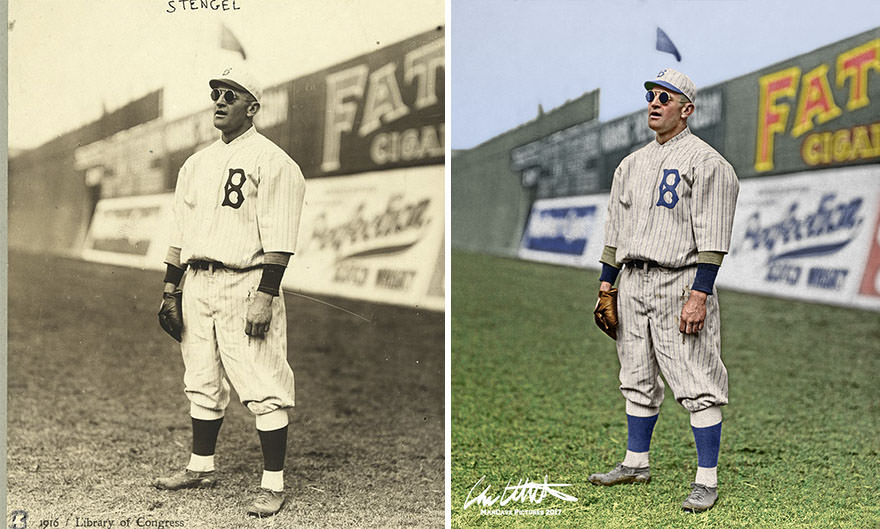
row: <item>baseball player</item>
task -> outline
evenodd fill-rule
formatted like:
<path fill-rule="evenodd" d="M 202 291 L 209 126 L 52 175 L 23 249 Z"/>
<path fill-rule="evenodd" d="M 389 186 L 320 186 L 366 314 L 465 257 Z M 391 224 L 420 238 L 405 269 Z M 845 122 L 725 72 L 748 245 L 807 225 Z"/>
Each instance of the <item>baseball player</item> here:
<path fill-rule="evenodd" d="M 280 148 L 254 129 L 253 118 L 260 108 L 261 90 L 253 76 L 236 66 L 210 80 L 214 126 L 222 132 L 219 140 L 188 158 L 179 171 L 174 200 L 171 244 L 168 253 L 163 310 L 182 310 L 182 330 L 178 330 L 185 370 L 184 380 L 192 424 L 192 451 L 188 465 L 181 472 L 154 480 L 154 487 L 168 490 L 215 485 L 214 451 L 218 434 L 230 396 L 230 382 L 243 403 L 254 415 L 263 454 L 263 472 L 259 493 L 247 513 L 261 517 L 278 513 L 284 502 L 283 469 L 287 443 L 288 409 L 294 406 L 294 375 L 287 361 L 286 316 L 280 285 L 286 266 L 295 249 L 306 183 L 298 165 Z M 172 293 L 183 278 L 182 307 L 173 307 Z"/>
<path fill-rule="evenodd" d="M 724 254 L 728 251 L 739 183 L 732 167 L 719 153 L 688 130 L 687 121 L 695 109 L 696 88 L 689 77 L 672 69 L 663 69 L 654 80 L 646 81 L 649 126 L 655 133 L 655 140 L 623 159 L 615 171 L 608 208 L 599 292 L 609 292 L 619 273 L 617 347 L 620 366 L 620 388 L 626 402 L 628 441 L 625 459 L 608 473 L 589 475 L 590 483 L 601 485 L 650 482 L 649 444 L 664 396 L 663 374 L 679 403 L 690 412 L 690 421 L 696 443 L 698 466 L 691 493 L 681 506 L 688 512 L 708 511 L 717 501 L 717 464 L 721 433 L 721 406 L 728 402 L 728 374 L 721 359 L 719 307 L 714 282 Z"/>

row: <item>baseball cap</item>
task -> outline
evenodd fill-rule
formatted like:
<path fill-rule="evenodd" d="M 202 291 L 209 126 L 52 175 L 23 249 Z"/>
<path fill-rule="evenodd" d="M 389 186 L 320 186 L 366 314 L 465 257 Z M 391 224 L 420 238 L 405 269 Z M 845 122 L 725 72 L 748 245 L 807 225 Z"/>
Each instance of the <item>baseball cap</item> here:
<path fill-rule="evenodd" d="M 671 68 L 665 68 L 657 74 L 656 78 L 645 82 L 644 85 L 647 90 L 651 90 L 654 86 L 659 86 L 674 92 L 682 94 L 688 98 L 692 103 L 695 102 L 696 92 L 695 86 L 691 79 L 686 75 Z"/>
<path fill-rule="evenodd" d="M 225 84 L 247 92 L 259 102 L 262 96 L 262 88 L 252 73 L 240 66 L 232 66 L 224 69 L 220 75 L 211 79 L 208 84 L 212 88 L 217 88 L 217 84 Z"/>

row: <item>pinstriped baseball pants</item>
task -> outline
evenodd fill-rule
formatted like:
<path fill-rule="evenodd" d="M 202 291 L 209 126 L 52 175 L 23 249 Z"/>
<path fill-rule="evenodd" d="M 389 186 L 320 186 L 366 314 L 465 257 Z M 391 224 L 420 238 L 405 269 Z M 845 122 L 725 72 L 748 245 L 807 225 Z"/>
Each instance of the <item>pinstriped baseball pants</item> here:
<path fill-rule="evenodd" d="M 267 334 L 262 338 L 254 338 L 245 334 L 247 310 L 260 282 L 262 269 L 238 272 L 223 269 L 205 270 L 189 268 L 183 288 L 183 308 L 184 326 L 181 347 L 185 368 L 184 381 L 186 394 L 190 401 L 202 407 L 215 410 L 225 410 L 230 400 L 230 381 L 242 402 L 254 414 L 261 415 L 275 410 L 294 406 L 294 374 L 287 360 L 286 315 L 283 294 L 274 298 L 272 304 L 272 319 Z"/>
<path fill-rule="evenodd" d="M 645 270 L 626 265 L 621 272 L 618 287 L 618 314 L 619 320 L 617 348 L 620 365 L 620 390 L 627 400 L 640 405 L 655 408 L 659 407 L 664 397 L 664 385 L 661 374 L 672 389 L 677 401 L 691 413 L 713 406 L 725 405 L 728 400 L 728 375 L 721 358 L 720 335 L 720 317 L 717 292 L 706 300 L 707 313 L 704 328 L 696 335 L 685 335 L 679 331 L 681 311 L 689 296 L 696 272 L 696 267 L 673 270 L 658 267 Z"/>

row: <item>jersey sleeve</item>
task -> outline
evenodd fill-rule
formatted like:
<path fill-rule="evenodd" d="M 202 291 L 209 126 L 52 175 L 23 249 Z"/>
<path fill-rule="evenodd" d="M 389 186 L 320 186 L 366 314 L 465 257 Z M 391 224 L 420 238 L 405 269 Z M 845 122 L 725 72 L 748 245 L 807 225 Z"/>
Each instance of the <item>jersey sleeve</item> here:
<path fill-rule="evenodd" d="M 305 193 L 305 179 L 298 165 L 292 160 L 279 154 L 268 155 L 266 165 L 261 165 L 256 210 L 260 238 L 264 252 L 276 252 L 295 253 Z"/>
<path fill-rule="evenodd" d="M 725 253 L 729 252 L 737 196 L 739 189 L 738 179 L 731 165 L 719 156 L 712 156 L 696 166 L 696 176 L 693 187 L 693 207 L 691 211 L 695 240 L 698 252 L 712 251 Z"/>
<path fill-rule="evenodd" d="M 623 163 L 616 168 L 613 178 L 612 185 L 608 203 L 605 226 L 605 247 L 611 247 L 618 248 L 622 217 L 622 211 L 621 198 L 623 190 Z"/>
<path fill-rule="evenodd" d="M 183 164 L 179 170 L 175 190 L 172 208 L 172 218 L 169 235 L 169 246 L 176 248 L 182 248 L 184 227 L 185 198 L 188 184 L 189 162 Z"/>

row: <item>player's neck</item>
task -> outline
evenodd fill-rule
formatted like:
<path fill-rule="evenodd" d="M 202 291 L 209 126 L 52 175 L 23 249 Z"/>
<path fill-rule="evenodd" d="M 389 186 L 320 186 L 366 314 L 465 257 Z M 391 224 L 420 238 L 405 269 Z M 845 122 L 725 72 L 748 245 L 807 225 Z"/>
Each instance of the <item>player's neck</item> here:
<path fill-rule="evenodd" d="M 669 140 L 676 136 L 687 128 L 687 122 L 682 122 L 675 127 L 675 128 L 668 131 L 656 133 L 656 139 L 659 144 L 663 144 Z"/>
<path fill-rule="evenodd" d="M 221 138 L 224 143 L 228 144 L 249 130 L 253 126 L 252 123 L 247 123 L 234 131 L 222 131 Z"/>

